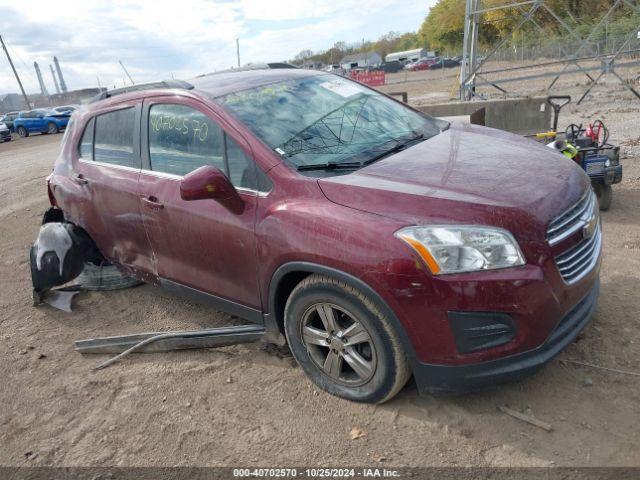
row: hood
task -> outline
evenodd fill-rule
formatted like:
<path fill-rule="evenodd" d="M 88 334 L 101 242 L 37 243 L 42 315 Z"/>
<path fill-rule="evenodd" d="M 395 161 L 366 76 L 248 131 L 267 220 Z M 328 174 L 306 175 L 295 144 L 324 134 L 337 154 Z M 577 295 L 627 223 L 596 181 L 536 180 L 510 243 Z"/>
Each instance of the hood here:
<path fill-rule="evenodd" d="M 319 186 L 330 201 L 352 208 L 397 219 L 411 224 L 446 223 L 485 224 L 509 229 L 517 236 L 538 239 L 545 235 L 547 223 L 580 199 L 589 186 L 589 179 L 576 163 L 560 154 L 536 142 L 511 133 L 479 126 L 452 123 L 449 129 L 434 137 L 350 174 L 320 179 Z"/>

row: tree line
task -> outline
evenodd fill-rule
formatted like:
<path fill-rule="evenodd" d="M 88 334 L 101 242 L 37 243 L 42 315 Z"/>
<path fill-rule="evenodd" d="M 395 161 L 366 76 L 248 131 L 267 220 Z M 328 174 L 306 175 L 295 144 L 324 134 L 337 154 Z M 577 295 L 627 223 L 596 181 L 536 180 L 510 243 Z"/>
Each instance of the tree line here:
<path fill-rule="evenodd" d="M 315 52 L 303 49 L 291 62 L 299 65 L 310 61 L 325 64 L 337 64 L 345 55 L 375 51 L 384 58 L 388 53 L 419 48 L 438 51 L 447 55 L 454 56 L 461 53 L 464 31 L 466 0 L 438 0 L 436 4 L 428 11 L 418 31 L 402 33 L 393 31 L 383 35 L 375 41 L 364 40 L 355 44 L 348 44 L 341 40 L 325 51 Z M 614 4 L 616 0 L 546 0 L 545 4 L 567 25 L 574 29 L 580 37 L 585 39 L 607 10 Z M 511 33 L 532 5 L 520 5 L 509 9 L 486 12 L 480 16 L 479 42 L 482 47 L 489 48 Z M 569 35 L 567 31 L 555 17 L 544 8 L 539 8 L 532 17 L 533 22 L 528 22 L 511 38 L 519 44 L 539 42 L 541 38 L 557 41 Z M 640 25 L 640 14 L 633 12 L 627 5 L 621 4 L 595 34 L 593 39 L 598 40 L 606 37 L 624 35 Z M 505 5 L 505 0 L 482 0 L 482 9 Z"/>

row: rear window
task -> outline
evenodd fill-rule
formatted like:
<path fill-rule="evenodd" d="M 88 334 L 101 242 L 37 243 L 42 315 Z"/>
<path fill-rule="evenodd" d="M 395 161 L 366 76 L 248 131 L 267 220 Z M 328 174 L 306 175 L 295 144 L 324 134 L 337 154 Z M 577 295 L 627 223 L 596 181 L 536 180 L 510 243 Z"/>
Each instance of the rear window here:
<path fill-rule="evenodd" d="M 93 145 L 94 129 L 95 121 L 93 117 L 87 124 L 79 145 L 78 150 L 80 157 L 86 160 L 93 160 Z"/>
<path fill-rule="evenodd" d="M 128 108 L 99 115 L 95 119 L 94 148 L 94 160 L 98 162 L 106 163 L 129 167 L 135 167 L 134 161 L 133 137 L 135 118 L 135 112 L 133 108 Z"/>

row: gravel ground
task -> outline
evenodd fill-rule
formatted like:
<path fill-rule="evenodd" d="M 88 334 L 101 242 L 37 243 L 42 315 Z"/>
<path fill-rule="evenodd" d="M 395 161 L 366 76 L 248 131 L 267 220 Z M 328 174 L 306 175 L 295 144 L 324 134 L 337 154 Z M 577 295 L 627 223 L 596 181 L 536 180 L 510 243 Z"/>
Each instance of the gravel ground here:
<path fill-rule="evenodd" d="M 91 371 L 104 356 L 81 356 L 73 351 L 74 339 L 143 331 L 193 328 L 229 324 L 229 316 L 177 300 L 152 287 L 144 286 L 125 291 L 83 293 L 75 299 L 74 313 L 67 314 L 48 307 L 31 306 L 27 253 L 38 231 L 42 213 L 48 206 L 43 180 L 51 169 L 61 136 L 35 136 L 0 145 L 0 221 L 0 367 L 4 379 L 0 395 L 0 465 L 59 466 L 204 466 L 356 466 L 532 466 L 537 465 L 640 466 L 640 377 L 562 363 L 567 358 L 640 373 L 640 142 L 640 103 L 613 83 L 609 92 L 604 88 L 581 107 L 569 106 L 560 123 L 602 117 L 623 149 L 624 181 L 616 186 L 611 211 L 602 214 L 605 242 L 600 303 L 592 323 L 572 345 L 538 375 L 493 390 L 457 397 L 420 397 L 410 383 L 397 398 L 381 406 L 351 403 L 317 391 L 287 354 L 256 344 L 201 351 L 137 355 L 103 371 Z M 410 98 L 446 98 L 453 80 L 416 75 L 414 83 L 384 87 L 392 90 L 411 89 Z M 496 408 L 502 404 L 529 413 L 554 426 L 550 433 L 505 415 Z M 351 439 L 350 432 L 355 426 L 363 431 L 361 438 Z M 573 85 L 572 95 L 584 87 Z"/>

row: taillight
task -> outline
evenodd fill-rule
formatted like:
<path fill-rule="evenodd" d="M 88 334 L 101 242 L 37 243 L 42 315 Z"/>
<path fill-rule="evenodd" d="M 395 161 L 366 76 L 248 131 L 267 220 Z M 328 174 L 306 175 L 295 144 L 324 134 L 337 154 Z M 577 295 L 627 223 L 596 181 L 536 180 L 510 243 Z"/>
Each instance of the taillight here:
<path fill-rule="evenodd" d="M 47 192 L 51 206 L 56 207 L 58 207 L 50 182 L 50 178 L 47 178 Z"/>

